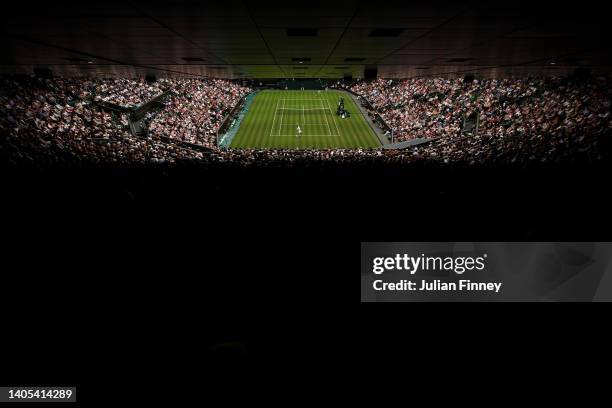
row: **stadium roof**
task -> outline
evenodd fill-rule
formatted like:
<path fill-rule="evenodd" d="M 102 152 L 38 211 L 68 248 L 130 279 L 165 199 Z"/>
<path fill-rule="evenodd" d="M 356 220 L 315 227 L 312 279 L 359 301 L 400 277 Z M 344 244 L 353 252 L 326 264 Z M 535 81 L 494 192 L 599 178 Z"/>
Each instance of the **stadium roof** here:
<path fill-rule="evenodd" d="M 442 3 L 431 1 L 393 3 L 376 1 L 369 2 L 317 0 L 299 2 L 233 1 L 206 2 L 200 1 L 108 1 L 101 3 L 54 0 L 35 6 L 27 2 L 17 3 L 2 13 L 0 72 L 32 73 L 32 67 L 49 67 L 57 74 L 91 74 L 117 76 L 151 73 L 159 75 L 204 75 L 218 77 L 295 77 L 339 78 L 347 74 L 360 78 L 367 67 L 377 67 L 379 77 L 407 77 L 423 75 L 477 73 L 484 76 L 544 74 L 564 74 L 582 66 L 598 71 L 609 71 L 612 61 L 608 16 L 591 0 L 581 2 L 577 5 L 561 7 L 559 2 L 531 3 L 509 1 L 499 4 L 459 1 Z"/>

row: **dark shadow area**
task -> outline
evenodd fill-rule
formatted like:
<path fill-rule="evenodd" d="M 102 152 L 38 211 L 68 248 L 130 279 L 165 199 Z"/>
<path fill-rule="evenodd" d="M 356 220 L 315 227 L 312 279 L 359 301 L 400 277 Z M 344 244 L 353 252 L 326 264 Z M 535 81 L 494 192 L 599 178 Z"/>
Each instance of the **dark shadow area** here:
<path fill-rule="evenodd" d="M 213 169 L 190 165 L 171 168 L 26 171 L 14 168 L 3 171 L 4 261 L 8 271 L 2 303 L 20 311 L 16 319 L 35 319 L 37 327 L 16 331 L 7 348 L 38 351 L 33 355 L 10 355 L 4 364 L 14 378 L 59 378 L 65 373 L 65 382 L 79 384 L 82 399 L 104 400 L 95 394 L 101 374 L 110 371 L 117 382 L 130 383 L 136 375 L 137 381 L 157 386 L 166 381 L 193 385 L 209 374 L 222 384 L 262 381 L 261 370 L 280 372 L 332 360 L 346 367 L 360 341 L 351 273 L 358 266 L 360 241 L 390 240 L 438 241 L 609 240 L 610 222 L 607 192 L 609 165 L 515 168 L 450 167 L 426 165 L 401 168 Z M 199 373 L 194 376 L 173 368 L 190 366 Z M 411 314 L 411 324 L 434 324 Z M 401 319 L 398 311 L 384 320 Z M 362 316 L 369 325 L 374 314 Z"/>

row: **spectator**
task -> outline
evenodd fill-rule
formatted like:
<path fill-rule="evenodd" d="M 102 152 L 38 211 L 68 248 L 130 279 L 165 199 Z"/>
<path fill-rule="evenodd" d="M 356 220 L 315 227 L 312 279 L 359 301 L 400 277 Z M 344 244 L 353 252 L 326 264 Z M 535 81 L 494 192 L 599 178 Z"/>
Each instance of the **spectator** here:
<path fill-rule="evenodd" d="M 364 96 L 371 104 L 372 113 L 380 114 L 393 131 L 397 141 L 418 138 L 436 139 L 431 143 L 404 150 L 360 149 L 298 150 L 253 149 L 219 150 L 216 146 L 216 133 L 226 115 L 250 89 L 227 80 L 213 79 L 163 79 L 153 85 L 127 79 L 107 80 L 16 78 L 0 78 L 0 128 L 3 132 L 0 155 L 4 161 L 17 164 L 47 165 L 92 163 L 98 164 L 174 163 L 187 160 L 213 165 L 266 166 L 298 166 L 316 162 L 323 165 L 404 164 L 425 161 L 448 163 L 513 163 L 570 161 L 582 158 L 597 160 L 602 156 L 601 139 L 610 135 L 612 126 L 610 115 L 612 81 L 609 77 L 575 80 L 566 78 L 540 79 L 486 79 L 465 83 L 461 80 L 442 78 L 419 78 L 400 81 L 379 80 L 353 83 L 351 90 Z M 148 115 L 149 136 L 141 138 L 130 135 L 127 115 L 107 113 L 96 106 L 95 101 L 104 101 L 126 106 L 140 105 L 165 91 L 170 89 L 172 94 L 161 111 Z M 463 116 L 478 111 L 480 115 L 478 134 L 462 135 Z M 200 145 L 200 150 L 186 148 L 179 141 Z M 168 142 L 166 138 L 174 139 L 177 143 Z"/>

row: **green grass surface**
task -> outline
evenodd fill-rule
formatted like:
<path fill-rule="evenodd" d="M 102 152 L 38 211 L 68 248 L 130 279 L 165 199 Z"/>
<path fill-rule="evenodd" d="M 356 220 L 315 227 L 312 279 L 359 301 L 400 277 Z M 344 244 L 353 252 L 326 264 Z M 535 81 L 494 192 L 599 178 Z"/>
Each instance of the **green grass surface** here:
<path fill-rule="evenodd" d="M 380 147 L 380 142 L 351 98 L 345 91 L 285 91 L 264 90 L 257 94 L 238 130 L 231 144 L 230 148 L 273 148 L 306 149 Z M 345 107 L 351 114 L 350 118 L 341 118 L 335 114 L 340 96 L 344 97 Z M 302 134 L 297 136 L 297 126 L 301 128 Z"/>

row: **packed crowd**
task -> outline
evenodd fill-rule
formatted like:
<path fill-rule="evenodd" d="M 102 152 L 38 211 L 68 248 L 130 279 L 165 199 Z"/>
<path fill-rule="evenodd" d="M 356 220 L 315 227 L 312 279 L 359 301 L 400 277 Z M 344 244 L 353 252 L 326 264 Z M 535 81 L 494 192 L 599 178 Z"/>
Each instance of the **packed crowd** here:
<path fill-rule="evenodd" d="M 149 138 L 134 138 L 129 133 L 127 115 L 105 112 L 91 101 L 89 81 L 74 79 L 2 78 L 0 82 L 0 128 L 2 132 L 2 141 L 0 145 L 0 154 L 4 162 L 35 165 L 88 163 L 101 164 L 130 164 L 147 161 L 154 162 L 171 162 L 181 158 L 201 159 L 203 154 Z"/>
<path fill-rule="evenodd" d="M 163 87 L 159 83 L 149 84 L 142 79 L 138 80 L 124 79 L 98 79 L 88 81 L 82 86 L 90 93 L 94 100 L 107 102 L 126 107 L 136 107 L 156 97 L 163 93 Z"/>
<path fill-rule="evenodd" d="M 400 81 L 379 79 L 371 82 L 358 82 L 351 87 L 352 91 L 366 98 L 394 131 L 395 140 L 400 141 L 418 138 L 455 137 L 461 133 L 465 117 L 479 114 L 478 129 L 479 134 L 497 138 L 546 136 L 550 138 L 561 137 L 567 134 L 579 134 L 599 131 L 611 127 L 610 106 L 612 87 L 612 77 L 600 77 L 587 80 L 580 78 L 571 80 L 567 78 L 541 79 L 476 79 L 472 81 L 443 78 L 417 78 Z"/>
<path fill-rule="evenodd" d="M 149 114 L 147 119 L 149 131 L 155 136 L 165 136 L 181 141 L 200 145 L 211 148 L 216 147 L 216 133 L 221 125 L 224 118 L 243 96 L 249 93 L 250 89 L 225 80 L 207 80 L 189 79 L 177 80 L 167 79 L 160 80 L 167 89 L 172 89 L 173 97 L 169 99 L 162 111 Z"/>
<path fill-rule="evenodd" d="M 351 89 L 365 96 L 401 138 L 425 137 L 438 139 L 431 143 L 404 150 L 362 149 L 306 150 L 220 150 L 216 148 L 216 132 L 225 116 L 250 89 L 227 80 L 159 80 L 154 87 L 138 81 L 144 88 L 119 87 L 115 93 L 105 86 L 105 101 L 121 104 L 141 103 L 167 89 L 173 92 L 161 110 L 147 116 L 149 132 L 146 137 L 131 136 L 126 114 L 105 111 L 95 103 L 101 91 L 93 91 L 92 84 L 105 81 L 61 78 L 51 79 L 0 77 L 0 129 L 2 133 L 0 156 L 2 162 L 37 165 L 54 164 L 114 164 L 195 162 L 216 165 L 258 166 L 282 166 L 330 164 L 400 164 L 431 161 L 446 163 L 509 163 L 570 161 L 576 159 L 598 160 L 602 157 L 602 141 L 609 141 L 612 128 L 610 110 L 611 78 L 593 78 L 576 81 L 564 79 L 540 80 L 478 80 L 468 83 L 458 80 L 435 78 L 400 81 L 379 80 L 354 84 Z M 464 115 L 476 111 L 480 113 L 479 132 L 467 136 L 461 130 Z M 177 142 L 187 142 L 199 145 L 201 149 L 194 149 Z"/>

